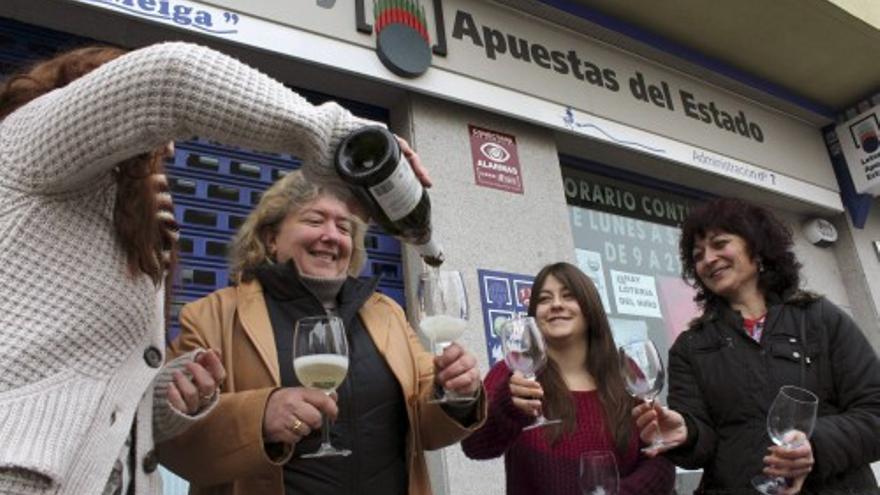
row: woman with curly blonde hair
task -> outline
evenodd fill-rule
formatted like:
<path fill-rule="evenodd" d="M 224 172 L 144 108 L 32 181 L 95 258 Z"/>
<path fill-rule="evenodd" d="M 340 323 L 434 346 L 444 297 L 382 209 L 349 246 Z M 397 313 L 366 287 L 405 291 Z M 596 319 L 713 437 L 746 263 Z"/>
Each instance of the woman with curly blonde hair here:
<path fill-rule="evenodd" d="M 460 440 L 481 423 L 484 411 L 480 396 L 481 386 L 475 358 L 455 343 L 437 358 L 423 348 L 400 308 L 392 299 L 376 291 L 377 280 L 363 281 L 356 278 L 365 264 L 365 224 L 357 216 L 358 209 L 347 190 L 314 186 L 299 172 L 292 172 L 270 187 L 237 234 L 231 250 L 231 278 L 237 283 L 185 306 L 180 315 L 182 334 L 171 346 L 171 355 L 179 355 L 203 346 L 221 350 L 230 375 L 215 412 L 182 435 L 161 446 L 162 462 L 192 482 L 192 493 L 326 494 L 331 493 L 431 494 L 423 450 L 443 447 Z M 335 314 L 343 320 L 349 343 L 349 370 L 335 400 L 318 390 L 302 387 L 293 370 L 293 329 L 298 318 Z M 336 419 L 330 430 L 334 444 L 352 450 L 349 457 L 307 459 L 302 457 L 318 448 L 322 414 Z M 454 390 L 474 400 L 458 407 L 428 403 L 439 386 Z"/>

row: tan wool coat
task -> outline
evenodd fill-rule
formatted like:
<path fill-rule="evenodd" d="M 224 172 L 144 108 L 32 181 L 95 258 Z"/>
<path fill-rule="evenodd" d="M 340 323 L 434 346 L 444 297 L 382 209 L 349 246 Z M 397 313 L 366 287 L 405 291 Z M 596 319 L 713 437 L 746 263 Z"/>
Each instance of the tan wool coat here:
<path fill-rule="evenodd" d="M 272 458 L 266 451 L 262 433 L 263 416 L 269 394 L 280 386 L 278 358 L 268 311 L 260 284 L 254 281 L 217 291 L 184 307 L 180 316 L 182 333 L 169 350 L 169 358 L 199 347 L 221 350 L 228 377 L 222 388 L 219 404 L 209 416 L 180 436 L 159 446 L 159 457 L 163 464 L 190 481 L 194 494 L 284 494 L 282 467 L 290 458 L 290 448 L 278 458 Z M 359 316 L 375 344 L 401 386 L 408 415 L 407 455 L 410 495 L 431 495 L 431 489 L 423 451 L 441 448 L 457 442 L 481 425 L 486 415 L 485 401 L 479 405 L 477 423 L 466 429 L 447 415 L 439 405 L 426 403 L 434 391 L 433 355 L 425 351 L 398 304 L 386 296 L 375 292 L 361 307 Z"/>

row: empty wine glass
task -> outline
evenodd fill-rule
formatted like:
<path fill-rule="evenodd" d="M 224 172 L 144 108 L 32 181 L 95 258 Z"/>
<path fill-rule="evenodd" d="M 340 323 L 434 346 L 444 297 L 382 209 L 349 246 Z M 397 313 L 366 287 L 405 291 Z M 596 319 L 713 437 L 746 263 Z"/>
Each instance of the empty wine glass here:
<path fill-rule="evenodd" d="M 653 401 L 662 390 L 665 379 L 665 373 L 662 360 L 653 342 L 649 339 L 631 342 L 619 348 L 620 368 L 628 393 L 634 397 L 653 405 Z M 658 431 L 654 436 L 650 445 L 642 450 L 654 450 L 664 445 L 662 434 Z"/>
<path fill-rule="evenodd" d="M 767 423 L 767 431 L 774 444 L 790 449 L 798 447 L 807 441 L 813 430 L 816 420 L 818 405 L 818 397 L 810 391 L 795 386 L 787 385 L 781 387 L 768 412 Z M 787 488 L 787 483 L 784 477 L 770 477 L 760 474 L 752 478 L 752 486 L 761 493 L 768 495 L 774 495 Z"/>
<path fill-rule="evenodd" d="M 614 453 L 609 451 L 589 451 L 581 454 L 579 461 L 579 486 L 583 495 L 617 495 L 619 488 L 619 475 Z"/>
<path fill-rule="evenodd" d="M 304 317 L 296 322 L 293 349 L 294 358 L 293 363 L 295 374 L 303 386 L 320 390 L 329 395 L 342 383 L 347 373 L 349 364 L 347 340 L 342 320 L 336 316 Z M 346 456 L 351 454 L 351 450 L 335 448 L 330 442 L 330 420 L 323 415 L 322 442 L 317 452 L 301 456 L 305 458 L 336 456 Z"/>
<path fill-rule="evenodd" d="M 443 349 L 463 334 L 467 327 L 468 309 L 466 292 L 460 271 L 431 269 L 420 275 L 419 284 L 420 321 L 419 326 L 422 332 L 430 339 L 433 352 L 437 355 L 442 354 Z M 472 397 L 462 397 L 451 391 L 444 390 L 439 397 L 428 401 L 432 403 L 471 401 Z"/>
<path fill-rule="evenodd" d="M 546 364 L 547 356 L 545 343 L 536 320 L 532 317 L 515 317 L 505 323 L 502 327 L 502 347 L 506 364 L 513 371 L 520 371 L 526 379 L 535 380 L 537 374 Z M 531 425 L 524 427 L 522 431 L 562 422 L 558 419 L 550 420 L 541 413 Z"/>

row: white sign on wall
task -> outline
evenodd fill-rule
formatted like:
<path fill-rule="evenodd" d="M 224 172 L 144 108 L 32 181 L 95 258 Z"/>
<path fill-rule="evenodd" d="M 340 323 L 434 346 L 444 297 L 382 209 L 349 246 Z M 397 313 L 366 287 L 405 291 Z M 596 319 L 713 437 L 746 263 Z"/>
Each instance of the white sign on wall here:
<path fill-rule="evenodd" d="M 611 270 L 612 285 L 617 309 L 619 313 L 640 316 L 662 318 L 654 276 Z"/>
<path fill-rule="evenodd" d="M 876 105 L 870 109 L 841 124 L 836 127 L 837 136 L 851 176 L 857 192 L 870 194 L 876 196 L 880 195 L 880 105 Z"/>
<path fill-rule="evenodd" d="M 579 248 L 575 249 L 577 265 L 584 273 L 590 277 L 596 287 L 605 310 L 608 315 L 613 314 L 613 310 L 609 303 L 607 292 L 607 285 L 604 272 L 601 253 L 594 251 L 590 251 Z"/>

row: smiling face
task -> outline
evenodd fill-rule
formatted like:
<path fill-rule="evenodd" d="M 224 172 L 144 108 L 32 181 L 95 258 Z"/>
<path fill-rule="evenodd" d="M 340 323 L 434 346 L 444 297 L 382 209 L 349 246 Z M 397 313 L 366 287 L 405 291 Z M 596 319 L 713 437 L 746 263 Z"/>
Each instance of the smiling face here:
<path fill-rule="evenodd" d="M 696 238 L 692 254 L 695 266 L 695 271 L 701 282 L 709 291 L 730 301 L 742 298 L 743 294 L 757 290 L 758 278 L 758 264 L 751 256 L 745 239 L 737 235 L 721 231 L 709 230 L 705 236 Z"/>
<path fill-rule="evenodd" d="M 577 338 L 583 338 L 586 332 L 587 326 L 586 319 L 574 294 L 553 275 L 548 275 L 536 296 L 533 292 L 532 297 L 537 297 L 537 304 L 535 308 L 535 316 L 543 334 L 550 344 L 565 342 Z"/>
<path fill-rule="evenodd" d="M 285 263 L 292 258 L 301 274 L 309 276 L 323 278 L 335 278 L 343 276 L 347 273 L 352 257 L 352 236 L 354 219 L 352 211 L 346 203 L 330 195 L 322 194 L 298 210 L 286 216 L 275 233 L 271 235 L 267 241 L 267 245 L 276 262 Z"/>

